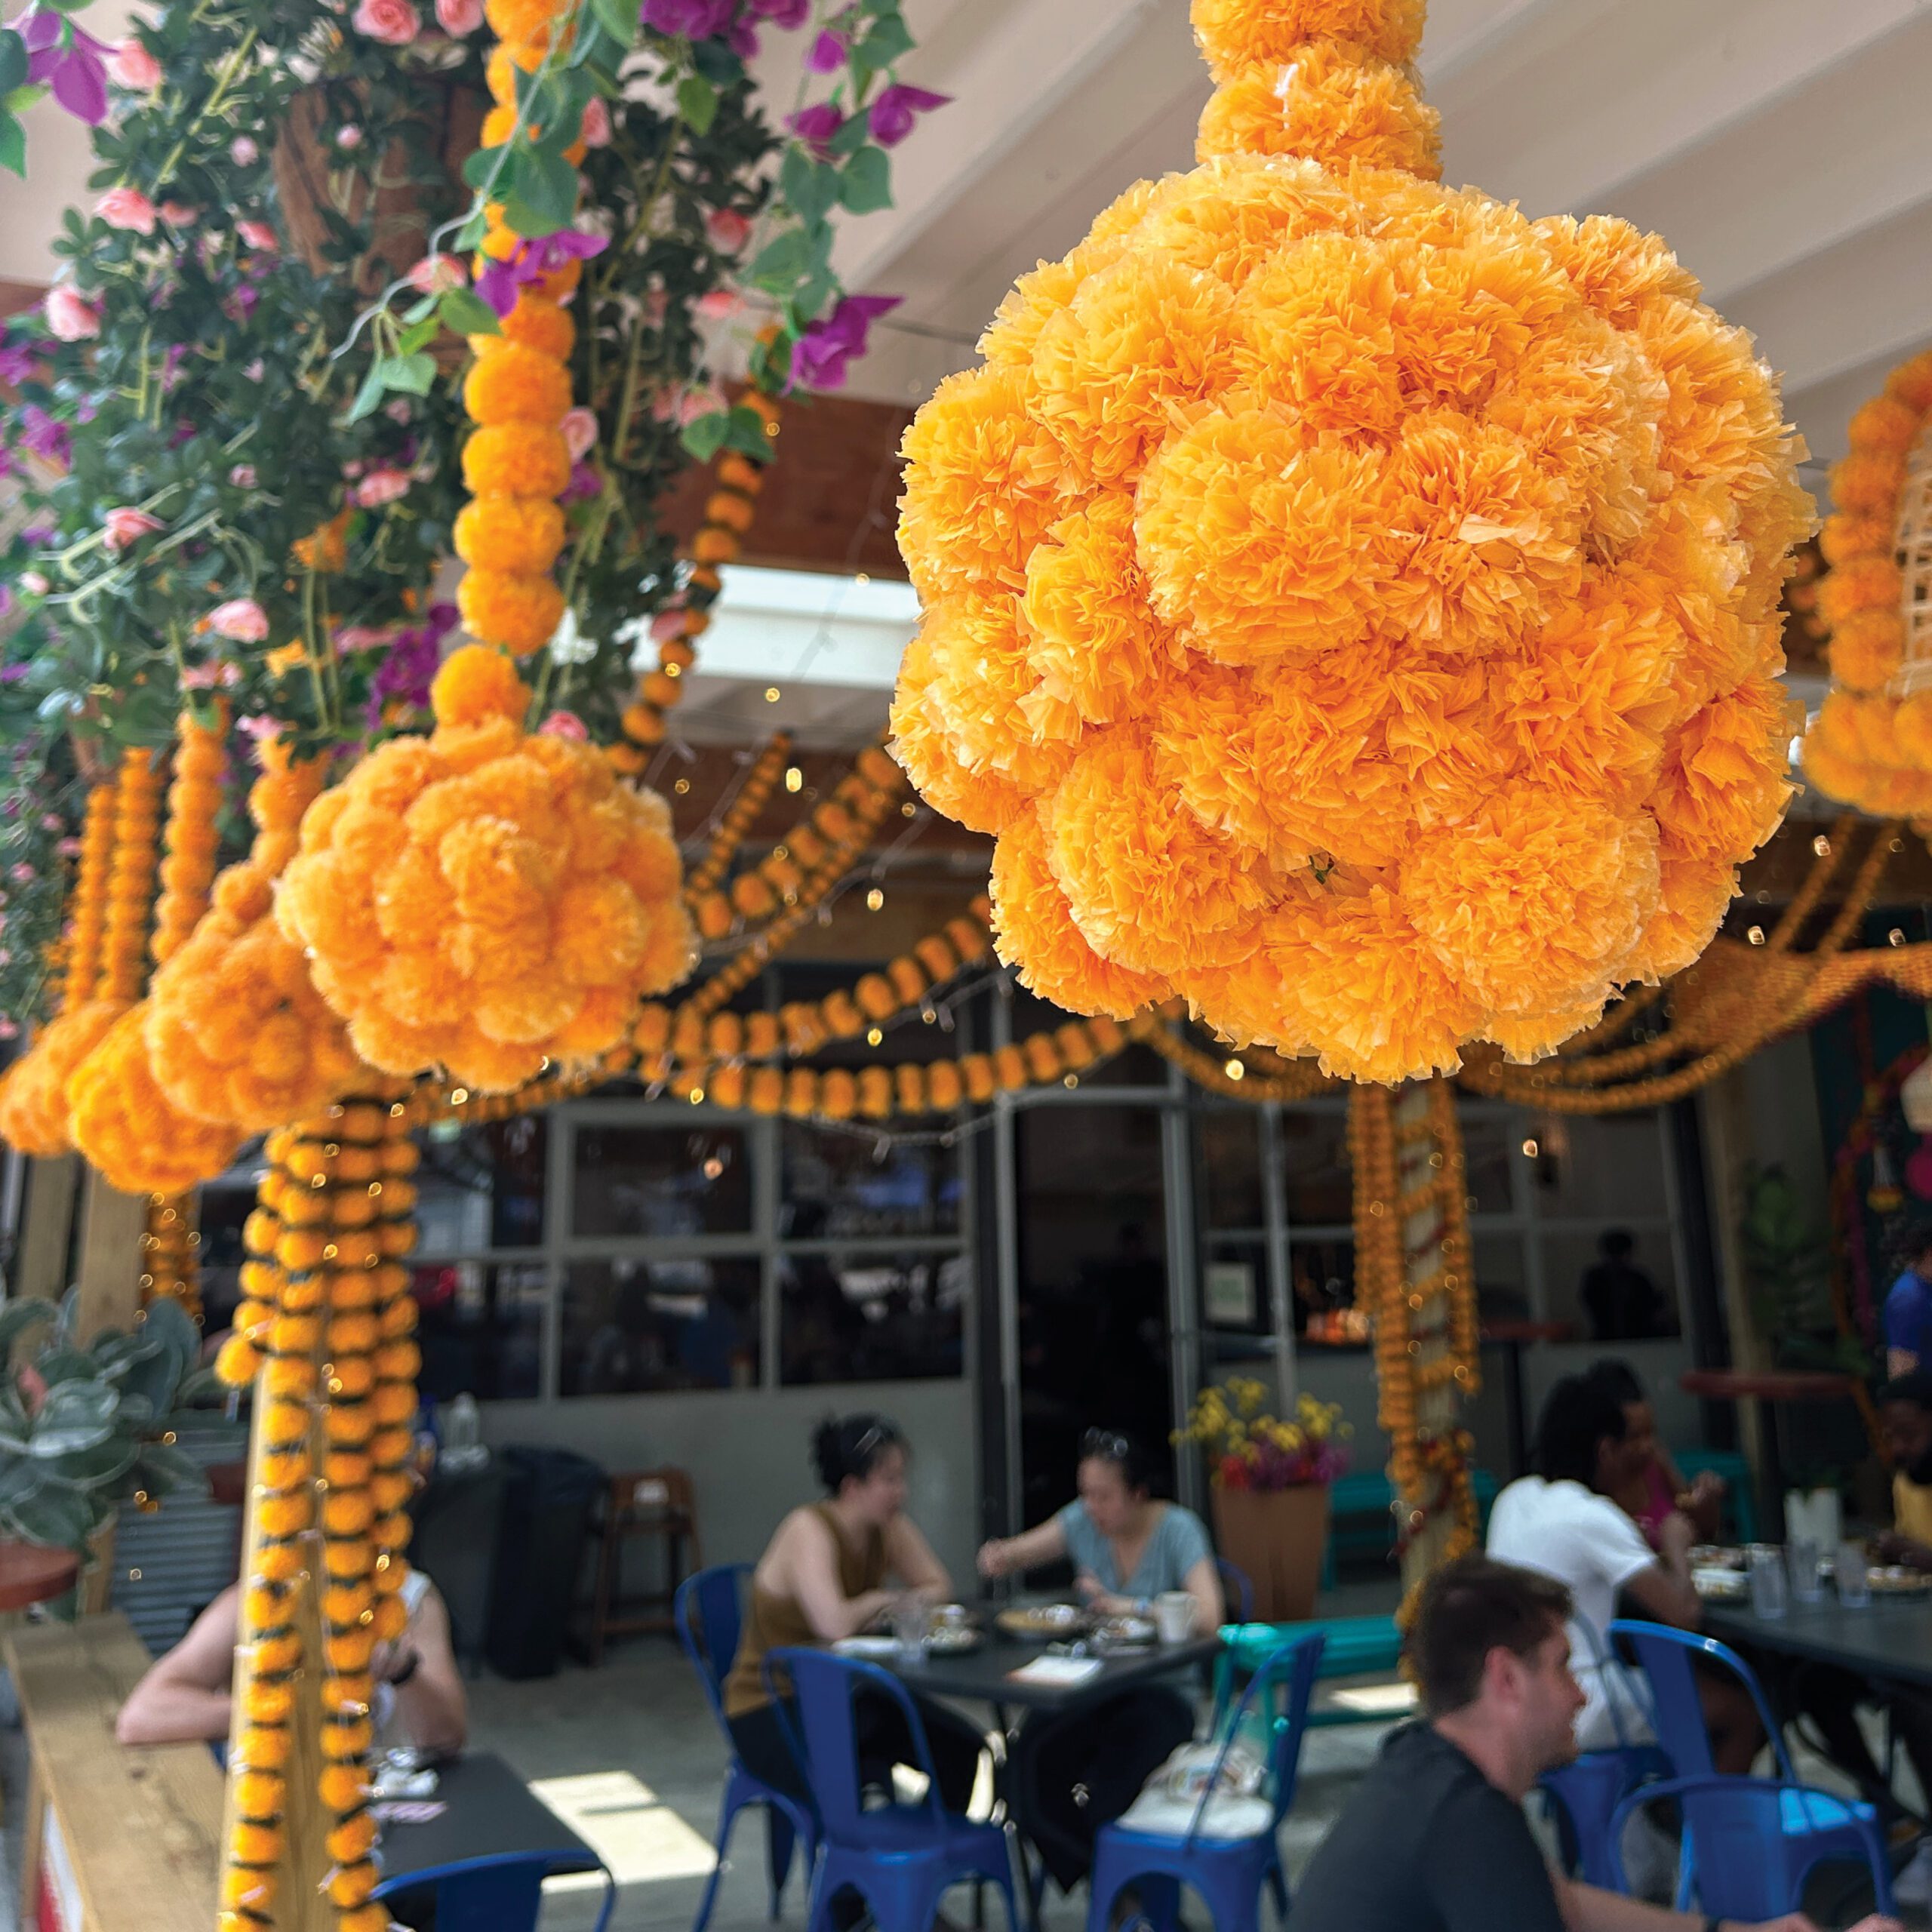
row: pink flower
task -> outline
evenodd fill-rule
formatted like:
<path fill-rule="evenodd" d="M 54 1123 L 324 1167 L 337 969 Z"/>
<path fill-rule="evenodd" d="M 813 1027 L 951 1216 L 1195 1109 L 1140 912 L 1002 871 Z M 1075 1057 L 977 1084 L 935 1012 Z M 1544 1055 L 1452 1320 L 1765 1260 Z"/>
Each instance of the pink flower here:
<path fill-rule="evenodd" d="M 249 597 L 226 600 L 202 620 L 197 628 L 210 631 L 229 641 L 251 643 L 263 641 L 269 632 L 268 616 L 257 601 Z"/>
<path fill-rule="evenodd" d="M 182 674 L 180 681 L 185 689 L 213 689 L 218 687 L 231 688 L 239 684 L 242 678 L 238 666 L 226 663 L 211 663 L 190 668 Z"/>
<path fill-rule="evenodd" d="M 94 214 L 113 229 L 151 235 L 155 226 L 156 210 L 146 195 L 132 187 L 122 186 L 111 189 L 101 195 L 95 204 Z"/>
<path fill-rule="evenodd" d="M 15 864 L 11 869 L 11 877 L 17 884 L 28 884 L 33 883 L 35 875 L 32 867 L 24 861 Z"/>
<path fill-rule="evenodd" d="M 695 312 L 703 319 L 715 321 L 728 321 L 742 312 L 746 306 L 746 297 L 738 291 L 728 288 L 717 288 L 707 291 L 694 304 Z"/>
<path fill-rule="evenodd" d="M 415 41 L 420 32 L 420 22 L 413 0 L 359 0 L 350 23 L 358 32 L 374 40 L 392 46 L 407 45 Z"/>
<path fill-rule="evenodd" d="M 612 121 L 608 105 L 601 97 L 593 96 L 585 108 L 580 134 L 587 146 L 598 149 L 609 145 L 613 134 Z"/>
<path fill-rule="evenodd" d="M 259 159 L 260 151 L 257 143 L 251 137 L 240 135 L 230 143 L 229 151 L 231 159 L 237 167 L 253 167 Z"/>
<path fill-rule="evenodd" d="M 129 507 L 118 507 L 108 510 L 105 515 L 104 546 L 111 555 L 118 555 L 140 537 L 165 528 L 162 520 L 144 511 Z"/>
<path fill-rule="evenodd" d="M 352 152 L 361 146 L 365 137 L 362 128 L 354 124 L 347 124 L 337 130 L 334 137 L 336 144 L 342 151 Z"/>
<path fill-rule="evenodd" d="M 706 218 L 706 237 L 713 249 L 721 254 L 734 256 L 742 250 L 750 237 L 752 223 L 748 217 L 735 209 L 721 208 L 713 210 Z"/>
<path fill-rule="evenodd" d="M 436 296 L 465 285 L 467 277 L 463 263 L 452 254 L 440 253 L 423 257 L 408 271 L 405 279 L 419 294 Z"/>
<path fill-rule="evenodd" d="M 269 224 L 259 220 L 245 220 L 236 223 L 236 234 L 245 245 L 254 250 L 273 251 L 278 248 L 278 240 L 275 231 Z"/>
<path fill-rule="evenodd" d="M 257 474 L 255 466 L 251 464 L 238 464 L 232 467 L 228 475 L 228 481 L 232 486 L 244 489 L 254 489 L 257 485 Z"/>
<path fill-rule="evenodd" d="M 29 570 L 22 573 L 18 580 L 21 589 L 30 595 L 45 595 L 50 588 L 49 581 L 42 572 Z"/>
<path fill-rule="evenodd" d="M 377 508 L 397 501 L 408 493 L 413 481 L 407 471 L 391 468 L 380 468 L 371 471 L 358 482 L 352 494 L 358 506 L 367 509 Z"/>
<path fill-rule="evenodd" d="M 656 614 L 651 621 L 649 632 L 652 641 L 662 642 L 680 638 L 685 635 L 688 613 L 685 607 L 680 605 L 668 608 Z"/>
<path fill-rule="evenodd" d="M 445 32 L 455 38 L 465 38 L 475 31 L 484 22 L 483 0 L 435 0 L 435 11 L 438 23 Z"/>
<path fill-rule="evenodd" d="M 598 435 L 598 424 L 594 411 L 586 406 L 576 406 L 567 411 L 558 426 L 573 463 L 581 460 L 596 443 Z"/>
<path fill-rule="evenodd" d="M 675 410 L 676 419 L 681 428 L 703 417 L 729 408 L 729 399 L 715 384 L 689 388 L 678 400 Z"/>
<path fill-rule="evenodd" d="M 157 211 L 162 221 L 171 227 L 183 227 L 192 224 L 198 218 L 198 209 L 170 200 L 161 204 Z"/>
<path fill-rule="evenodd" d="M 400 425 L 408 424 L 412 419 L 414 408 L 411 399 L 408 395 L 400 395 L 392 398 L 383 406 L 383 414 L 387 419 Z"/>
<path fill-rule="evenodd" d="M 575 742 L 586 742 L 589 735 L 586 726 L 574 712 L 567 710 L 558 710 L 550 714 L 540 726 L 539 734 L 549 736 Z"/>
<path fill-rule="evenodd" d="M 98 337 L 101 317 L 97 310 L 69 285 L 58 285 L 50 289 L 44 302 L 44 311 L 49 331 L 58 340 L 71 342 Z"/>
<path fill-rule="evenodd" d="M 237 728 L 254 740 L 259 763 L 260 749 L 281 737 L 281 728 L 278 721 L 267 716 L 254 715 L 238 719 Z"/>
<path fill-rule="evenodd" d="M 121 43 L 108 60 L 106 68 L 109 77 L 119 86 L 131 91 L 150 94 L 158 88 L 164 77 L 160 62 L 140 41 L 131 38 Z"/>

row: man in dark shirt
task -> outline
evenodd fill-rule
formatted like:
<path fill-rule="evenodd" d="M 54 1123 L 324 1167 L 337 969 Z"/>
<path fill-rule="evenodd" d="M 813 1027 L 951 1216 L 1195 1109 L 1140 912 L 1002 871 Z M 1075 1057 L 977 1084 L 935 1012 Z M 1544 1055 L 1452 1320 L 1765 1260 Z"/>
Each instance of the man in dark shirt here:
<path fill-rule="evenodd" d="M 1539 1851 L 1520 1806 L 1540 1774 L 1574 1756 L 1573 1725 L 1585 1697 L 1569 1669 L 1569 1591 L 1553 1579 L 1473 1555 L 1439 1571 L 1425 1587 L 1407 1644 L 1426 1721 L 1396 1730 L 1305 1873 L 1287 1921 L 1287 1932 L 1743 1932 L 1728 1922 L 1678 1913 L 1570 1881 L 1551 1871 Z M 1763 1932 L 1815 1932 L 1807 1918 L 1797 1914 L 1769 1923 Z M 1894 1921 L 1874 1916 L 1854 1932 L 1899 1932 Z"/>

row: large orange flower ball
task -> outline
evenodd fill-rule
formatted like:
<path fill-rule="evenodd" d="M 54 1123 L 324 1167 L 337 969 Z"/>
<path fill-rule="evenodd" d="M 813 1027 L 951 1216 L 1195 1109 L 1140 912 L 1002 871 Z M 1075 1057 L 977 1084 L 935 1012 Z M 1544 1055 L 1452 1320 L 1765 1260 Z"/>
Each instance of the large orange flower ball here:
<path fill-rule="evenodd" d="M 1477 192 L 1435 184 L 1434 122 L 1414 91 L 1420 0 L 1194 0 L 1195 29 L 1221 89 L 1204 118 L 1199 167 L 1130 190 L 1069 256 L 1022 278 L 982 340 L 983 365 L 946 381 L 909 430 L 900 541 L 924 612 L 900 673 L 894 749 L 930 803 L 999 839 L 993 887 L 1001 953 L 1036 991 L 1077 1011 L 1115 1014 L 1177 992 L 1225 1037 L 1318 1056 L 1330 1072 L 1383 1081 L 1453 1069 L 1473 1039 L 1534 1058 L 1593 1019 L 1620 985 L 1678 970 L 1708 943 L 1746 859 L 1782 814 L 1791 722 L 1776 685 L 1785 554 L 1810 522 L 1774 376 L 1658 241 L 1610 218 L 1532 220 Z"/>
<path fill-rule="evenodd" d="M 584 1063 L 618 1043 L 639 998 L 667 989 L 687 975 L 694 958 L 694 937 L 681 901 L 680 863 L 663 800 L 621 786 L 607 758 L 592 746 L 521 728 L 530 696 L 507 657 L 474 645 L 447 660 L 432 691 L 438 729 L 426 740 L 401 740 L 380 748 L 310 809 L 276 900 L 281 930 L 306 952 L 315 986 L 346 1024 L 355 1049 L 374 1066 L 398 1075 L 441 1066 L 454 1080 L 480 1091 L 508 1091 L 536 1076 L 546 1060 Z"/>

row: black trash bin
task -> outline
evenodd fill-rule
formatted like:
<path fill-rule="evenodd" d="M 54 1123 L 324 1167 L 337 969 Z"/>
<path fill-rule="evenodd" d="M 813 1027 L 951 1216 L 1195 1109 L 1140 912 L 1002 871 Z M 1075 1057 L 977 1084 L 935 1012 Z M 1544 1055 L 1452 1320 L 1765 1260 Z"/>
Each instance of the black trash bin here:
<path fill-rule="evenodd" d="M 492 1669 L 506 1678 L 525 1679 L 555 1675 L 577 1598 L 585 1541 L 595 1505 L 607 1484 L 605 1472 L 595 1461 L 564 1450 L 514 1444 L 497 1452 L 503 1470 L 503 1505 L 485 1654 Z"/>

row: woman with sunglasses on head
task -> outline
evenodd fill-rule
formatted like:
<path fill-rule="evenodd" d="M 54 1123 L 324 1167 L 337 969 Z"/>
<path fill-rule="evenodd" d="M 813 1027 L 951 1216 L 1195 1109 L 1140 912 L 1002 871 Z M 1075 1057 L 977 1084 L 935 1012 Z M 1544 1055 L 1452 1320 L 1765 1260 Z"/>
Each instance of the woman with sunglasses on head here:
<path fill-rule="evenodd" d="M 813 1438 L 813 1456 L 827 1500 L 792 1511 L 780 1524 L 753 1571 L 749 1606 L 724 1695 L 726 1716 L 742 1762 L 758 1777 L 798 1797 L 810 1796 L 788 1742 L 788 1718 L 773 1702 L 763 1677 L 765 1657 L 780 1647 L 826 1646 L 884 1623 L 902 1598 L 915 1595 L 938 1603 L 952 1594 L 948 1573 L 906 1511 L 908 1450 L 897 1425 L 881 1415 L 860 1414 L 821 1423 Z M 971 1798 L 986 1740 L 951 1709 L 916 1697 L 945 1807 L 963 1814 Z M 863 1694 L 854 1702 L 859 1756 L 867 1783 L 884 1783 L 894 1764 L 910 1762 L 915 1754 L 897 1705 Z"/>
<path fill-rule="evenodd" d="M 978 1552 L 982 1576 L 997 1579 L 1063 1559 L 1072 1561 L 1081 1597 L 1098 1614 L 1151 1616 L 1155 1598 L 1183 1590 L 1194 1600 L 1195 1632 L 1214 1632 L 1224 1617 L 1219 1577 L 1204 1524 L 1189 1511 L 1151 1496 L 1148 1457 L 1129 1437 L 1110 1429 L 1089 1429 L 1082 1438 L 1077 1498 L 1045 1523 L 1014 1538 L 989 1541 Z M 1009 1798 L 1020 1828 L 1038 1848 L 1050 1876 L 1067 1892 L 1088 1875 L 1097 1832 L 1127 1810 L 1150 1774 L 1195 1733 L 1193 1708 L 1173 1689 L 1149 1685 L 1044 1718 L 1029 1718 L 1014 1743 L 1009 1761 Z"/>

